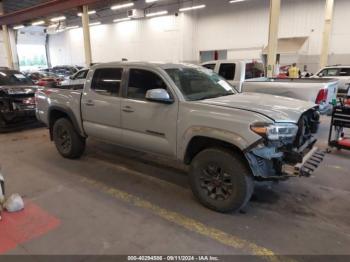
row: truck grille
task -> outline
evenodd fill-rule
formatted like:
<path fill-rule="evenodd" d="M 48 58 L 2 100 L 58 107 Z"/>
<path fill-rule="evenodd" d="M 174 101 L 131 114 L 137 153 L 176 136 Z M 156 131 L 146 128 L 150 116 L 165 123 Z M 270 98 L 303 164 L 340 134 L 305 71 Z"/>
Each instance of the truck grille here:
<path fill-rule="evenodd" d="M 302 146 L 305 142 L 309 141 L 312 137 L 313 134 L 317 133 L 320 122 L 320 115 L 317 109 L 311 109 L 303 114 L 299 120 L 298 125 L 298 131 L 294 145 L 294 146 L 298 148 Z"/>

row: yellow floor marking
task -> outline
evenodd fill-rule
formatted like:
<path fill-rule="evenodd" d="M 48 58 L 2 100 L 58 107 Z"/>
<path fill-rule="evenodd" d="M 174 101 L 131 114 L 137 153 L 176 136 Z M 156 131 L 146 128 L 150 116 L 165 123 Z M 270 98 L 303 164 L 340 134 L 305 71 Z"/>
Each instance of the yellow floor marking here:
<path fill-rule="evenodd" d="M 238 237 L 227 233 L 215 228 L 209 227 L 202 223 L 193 219 L 172 211 L 160 207 L 138 197 L 117 189 L 109 187 L 104 184 L 84 177 L 81 182 L 87 183 L 97 188 L 103 192 L 127 203 L 134 205 L 134 206 L 146 209 L 150 211 L 154 214 L 166 220 L 193 232 L 200 234 L 227 246 L 246 251 L 249 254 L 257 255 L 270 262 L 286 261 L 285 259 L 281 259 L 273 253 L 275 252 L 268 249 L 257 245 L 246 240 L 241 239 Z"/>

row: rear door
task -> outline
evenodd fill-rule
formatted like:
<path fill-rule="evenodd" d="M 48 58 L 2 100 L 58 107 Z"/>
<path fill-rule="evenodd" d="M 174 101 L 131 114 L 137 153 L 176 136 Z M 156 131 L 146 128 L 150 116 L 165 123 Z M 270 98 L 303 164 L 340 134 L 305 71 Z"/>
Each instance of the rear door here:
<path fill-rule="evenodd" d="M 130 68 L 128 74 L 128 83 L 124 95 L 125 97 L 122 102 L 121 109 L 123 140 L 127 146 L 140 150 L 170 156 L 176 156 L 176 137 L 177 127 L 178 101 L 174 94 L 170 89 L 168 84 L 164 78 L 157 72 L 141 68 Z M 152 102 L 145 99 L 146 92 L 151 89 L 157 89 L 159 88 L 166 89 L 172 97 L 175 102 L 171 104 L 167 104 L 156 102 Z"/>
<path fill-rule="evenodd" d="M 86 86 L 84 90 L 81 103 L 83 124 L 85 132 L 90 136 L 110 141 L 119 144 L 121 140 L 121 96 L 120 98 L 122 81 L 124 69 L 122 68 L 102 68 L 94 70 L 92 80 L 89 76 L 86 81 Z"/>

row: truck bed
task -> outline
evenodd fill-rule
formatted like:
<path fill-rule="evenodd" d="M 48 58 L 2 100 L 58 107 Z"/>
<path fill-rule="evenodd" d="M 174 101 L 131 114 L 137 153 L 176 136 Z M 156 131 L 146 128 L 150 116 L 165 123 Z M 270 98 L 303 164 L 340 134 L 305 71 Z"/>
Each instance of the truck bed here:
<path fill-rule="evenodd" d="M 62 107 L 62 105 L 69 110 L 70 113 L 76 115 L 76 119 L 80 119 L 81 113 L 81 98 L 83 89 L 74 90 L 72 86 L 68 87 L 60 88 L 50 88 L 44 89 L 40 91 L 36 94 L 36 98 L 37 106 L 36 115 L 37 119 L 44 123 L 44 124 L 49 125 L 48 114 L 50 110 L 48 109 L 54 110 L 55 106 L 59 106 Z M 78 123 L 80 129 L 83 130 L 82 123 Z"/>

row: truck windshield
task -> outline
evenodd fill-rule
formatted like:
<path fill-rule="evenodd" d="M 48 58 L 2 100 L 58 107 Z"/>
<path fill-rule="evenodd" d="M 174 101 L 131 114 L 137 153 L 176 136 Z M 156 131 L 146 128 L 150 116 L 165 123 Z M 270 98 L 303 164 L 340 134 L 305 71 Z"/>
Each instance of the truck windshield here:
<path fill-rule="evenodd" d="M 191 101 L 207 99 L 236 94 L 237 92 L 228 82 L 218 75 L 211 70 L 205 68 L 189 67 L 185 67 L 183 68 L 174 68 L 165 70 L 175 83 L 182 93 L 186 99 Z"/>
<path fill-rule="evenodd" d="M 11 70 L 3 70 L 5 71 L 0 71 L 0 85 L 4 86 L 23 85 L 33 85 L 33 83 L 31 80 L 21 73 L 17 71 Z"/>

